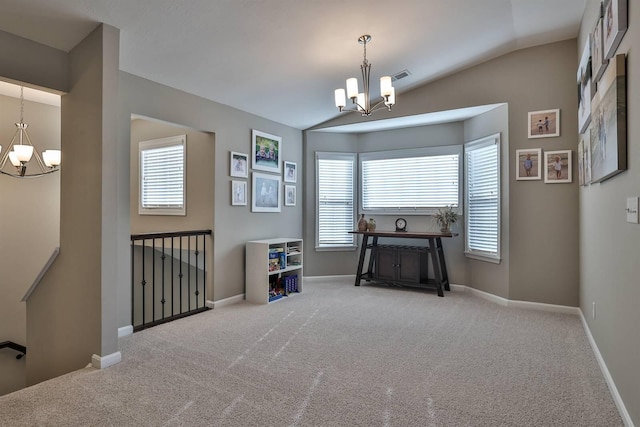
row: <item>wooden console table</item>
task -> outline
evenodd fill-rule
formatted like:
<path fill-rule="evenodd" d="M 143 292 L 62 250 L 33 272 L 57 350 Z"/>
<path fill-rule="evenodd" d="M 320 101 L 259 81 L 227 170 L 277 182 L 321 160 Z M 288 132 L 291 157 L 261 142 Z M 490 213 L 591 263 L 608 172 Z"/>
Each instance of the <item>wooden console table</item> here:
<path fill-rule="evenodd" d="M 359 286 L 362 279 L 369 281 L 385 282 L 409 286 L 426 287 L 435 287 L 439 296 L 444 297 L 443 289 L 449 291 L 450 287 L 444 254 L 442 246 L 442 238 L 458 237 L 458 233 L 423 232 L 368 231 L 352 231 L 351 234 L 362 234 L 363 238 L 356 275 L 355 286 Z M 408 274 L 402 274 L 402 261 L 393 262 L 391 266 L 399 271 L 391 277 L 383 266 L 376 264 L 376 259 L 389 261 L 391 251 L 398 251 L 397 259 L 400 259 L 403 253 L 415 253 L 415 261 Z M 428 246 L 412 247 L 393 245 L 378 245 L 379 237 L 388 238 L 402 238 L 423 239 L 428 241 Z M 434 272 L 434 279 L 427 280 L 426 264 L 428 258 L 427 254 L 430 255 Z M 367 250 L 371 250 L 367 270 L 363 272 L 364 262 Z"/>

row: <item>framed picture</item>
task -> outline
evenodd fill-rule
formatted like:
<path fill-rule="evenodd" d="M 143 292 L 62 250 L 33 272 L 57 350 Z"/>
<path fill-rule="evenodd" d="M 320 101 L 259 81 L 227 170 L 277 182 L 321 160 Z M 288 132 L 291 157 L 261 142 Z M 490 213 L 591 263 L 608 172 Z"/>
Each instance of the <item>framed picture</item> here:
<path fill-rule="evenodd" d="M 296 186 L 292 185 L 285 185 L 285 206 L 295 206 L 296 204 Z"/>
<path fill-rule="evenodd" d="M 230 154 L 230 176 L 235 177 L 248 178 L 248 155 L 231 151 Z"/>
<path fill-rule="evenodd" d="M 591 100 L 593 95 L 592 68 L 589 45 L 589 40 L 585 44 L 577 72 L 578 104 L 578 133 L 583 133 L 589 124 L 591 119 Z"/>
<path fill-rule="evenodd" d="M 290 182 L 294 183 L 297 182 L 297 167 L 296 163 L 287 161 L 284 161 L 284 182 Z"/>
<path fill-rule="evenodd" d="M 282 155 L 282 139 L 280 137 L 255 130 L 252 130 L 252 167 L 254 170 L 258 170 L 270 172 L 281 173 L 281 164 L 280 159 Z"/>
<path fill-rule="evenodd" d="M 558 151 L 547 151 L 544 153 L 545 157 L 545 183 L 572 183 L 572 150 L 560 150 Z"/>
<path fill-rule="evenodd" d="M 626 57 L 623 53 L 613 59 L 600 81 L 600 88 L 593 100 L 593 117 L 590 129 L 591 159 L 591 183 L 601 182 L 614 176 L 627 169 L 626 100 Z"/>
<path fill-rule="evenodd" d="M 233 180 L 235 181 L 231 181 L 231 197 L 232 201 L 231 202 L 232 206 L 247 206 L 247 181 L 237 181 Z"/>
<path fill-rule="evenodd" d="M 579 142 L 577 151 L 578 169 L 578 182 L 580 186 L 584 186 L 585 185 L 584 180 L 584 143 L 582 139 L 580 139 Z"/>
<path fill-rule="evenodd" d="M 606 68 L 608 60 L 604 55 L 603 32 L 602 5 L 600 5 L 601 13 L 594 29 L 590 36 L 591 41 L 592 67 L 592 79 L 594 83 L 598 81 Z"/>
<path fill-rule="evenodd" d="M 528 114 L 528 138 L 556 137 L 560 135 L 560 109 L 552 109 L 550 110 L 545 110 L 530 112 Z"/>
<path fill-rule="evenodd" d="M 542 180 L 541 171 L 541 149 L 526 149 L 516 150 L 516 180 Z"/>
<path fill-rule="evenodd" d="M 620 43 L 627 29 L 627 0 L 604 0 L 603 19 L 603 37 L 605 58 L 613 58 Z"/>
<path fill-rule="evenodd" d="M 281 183 L 281 179 L 279 175 L 271 175 L 262 173 L 252 172 L 252 212 L 281 212 L 281 197 L 280 193 Z"/>
<path fill-rule="evenodd" d="M 583 147 L 583 152 L 584 174 L 584 180 L 586 186 L 592 182 L 591 156 L 590 129 L 586 129 L 588 130 L 582 135 Z"/>

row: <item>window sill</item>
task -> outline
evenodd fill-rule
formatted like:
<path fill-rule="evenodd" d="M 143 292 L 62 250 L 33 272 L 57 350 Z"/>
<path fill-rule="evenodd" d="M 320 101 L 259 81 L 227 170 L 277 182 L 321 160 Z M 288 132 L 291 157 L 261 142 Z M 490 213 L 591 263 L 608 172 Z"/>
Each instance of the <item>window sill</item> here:
<path fill-rule="evenodd" d="M 348 251 L 353 251 L 357 250 L 358 246 L 345 246 L 325 247 L 319 247 L 315 247 L 316 252 L 327 252 Z"/>
<path fill-rule="evenodd" d="M 475 253 L 465 252 L 465 256 L 468 258 L 476 260 L 481 261 L 487 262 L 495 264 L 499 264 L 501 263 L 501 259 L 502 258 L 498 257 L 487 256 Z"/>

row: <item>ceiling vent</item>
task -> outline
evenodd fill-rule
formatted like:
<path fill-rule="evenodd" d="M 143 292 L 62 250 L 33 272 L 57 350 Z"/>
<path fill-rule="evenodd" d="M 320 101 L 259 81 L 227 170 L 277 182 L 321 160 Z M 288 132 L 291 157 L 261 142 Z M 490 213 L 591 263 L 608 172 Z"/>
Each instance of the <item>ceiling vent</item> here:
<path fill-rule="evenodd" d="M 394 82 L 398 80 L 402 79 L 411 75 L 411 73 L 407 70 L 406 69 L 393 75 L 391 77 Z"/>

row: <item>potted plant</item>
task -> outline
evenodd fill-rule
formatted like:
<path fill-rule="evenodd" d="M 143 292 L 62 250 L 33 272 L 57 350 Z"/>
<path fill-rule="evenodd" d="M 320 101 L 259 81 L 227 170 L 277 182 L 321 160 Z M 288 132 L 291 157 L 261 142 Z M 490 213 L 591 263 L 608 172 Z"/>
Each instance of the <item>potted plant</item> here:
<path fill-rule="evenodd" d="M 437 213 L 435 213 L 433 217 L 436 222 L 440 227 L 440 231 L 444 233 L 450 233 L 450 226 L 455 223 L 456 223 L 459 217 L 457 213 L 452 206 L 446 206 L 445 208 L 439 209 Z"/>

